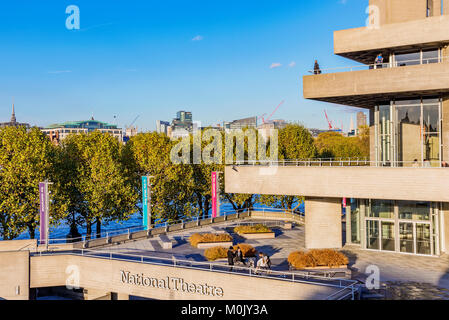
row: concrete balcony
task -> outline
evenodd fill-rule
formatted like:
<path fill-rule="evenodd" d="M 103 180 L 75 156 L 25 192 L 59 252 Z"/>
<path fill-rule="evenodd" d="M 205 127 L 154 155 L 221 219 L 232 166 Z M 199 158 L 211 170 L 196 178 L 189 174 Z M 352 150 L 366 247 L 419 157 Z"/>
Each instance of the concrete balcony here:
<path fill-rule="evenodd" d="M 225 193 L 284 195 L 297 195 L 309 197 L 334 198 L 346 198 L 399 200 L 449 202 L 449 168 L 397 168 L 375 167 L 292 167 L 237 166 L 225 168 Z"/>
<path fill-rule="evenodd" d="M 406 22 L 390 24 L 385 24 L 376 29 L 367 27 L 337 31 L 334 34 L 334 53 L 366 64 L 373 63 L 373 58 L 380 52 L 388 53 L 392 51 L 438 47 L 443 47 L 449 43 L 449 36 L 447 32 L 449 29 L 449 16 L 441 16 L 428 18 Z"/>
<path fill-rule="evenodd" d="M 365 108 L 371 108 L 380 101 L 386 101 L 395 98 L 405 98 L 418 95 L 436 95 L 449 93 L 449 62 L 444 59 L 442 63 L 437 63 L 367 70 L 310 75 L 303 77 L 303 94 L 306 99 L 310 99 Z"/>

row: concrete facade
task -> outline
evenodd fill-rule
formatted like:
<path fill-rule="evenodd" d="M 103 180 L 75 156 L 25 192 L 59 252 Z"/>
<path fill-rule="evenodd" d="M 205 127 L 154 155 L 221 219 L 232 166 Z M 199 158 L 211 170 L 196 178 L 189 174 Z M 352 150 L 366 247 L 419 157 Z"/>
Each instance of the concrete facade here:
<path fill-rule="evenodd" d="M 29 269 L 30 262 L 29 261 L 29 251 L 5 251 L 0 253 L 0 298 L 11 300 L 29 300 L 29 285 L 30 281 L 29 274 L 30 270 Z"/>
<path fill-rule="evenodd" d="M 307 213 L 305 219 L 305 223 L 307 228 L 305 234 L 305 245 L 307 249 L 324 249 L 328 248 L 337 249 L 342 249 L 342 234 L 341 211 L 342 198 L 306 198 L 305 205 Z"/>

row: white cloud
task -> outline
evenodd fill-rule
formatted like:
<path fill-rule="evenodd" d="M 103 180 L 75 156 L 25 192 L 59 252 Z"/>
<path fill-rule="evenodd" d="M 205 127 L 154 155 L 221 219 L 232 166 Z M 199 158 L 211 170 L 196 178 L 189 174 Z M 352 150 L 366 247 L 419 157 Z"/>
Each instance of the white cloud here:
<path fill-rule="evenodd" d="M 204 37 L 200 35 L 198 35 L 191 40 L 193 41 L 200 41 L 204 39 Z"/>
<path fill-rule="evenodd" d="M 280 63 L 272 63 L 270 67 L 270 69 L 278 68 L 282 66 L 282 64 Z"/>
<path fill-rule="evenodd" d="M 49 71 L 46 73 L 51 74 L 59 74 L 66 73 L 70 73 L 73 71 L 69 70 L 57 70 L 55 71 Z"/>
<path fill-rule="evenodd" d="M 292 61 L 289 65 L 289 67 L 293 68 L 294 67 L 296 66 L 296 62 L 294 61 Z"/>

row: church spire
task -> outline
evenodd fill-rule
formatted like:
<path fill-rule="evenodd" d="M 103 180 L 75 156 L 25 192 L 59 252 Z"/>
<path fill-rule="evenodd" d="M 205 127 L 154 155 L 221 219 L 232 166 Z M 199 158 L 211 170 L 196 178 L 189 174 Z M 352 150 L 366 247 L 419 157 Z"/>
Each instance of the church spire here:
<path fill-rule="evenodd" d="M 12 112 L 11 121 L 12 123 L 16 123 L 15 110 L 14 103 L 14 99 L 13 97 Z"/>

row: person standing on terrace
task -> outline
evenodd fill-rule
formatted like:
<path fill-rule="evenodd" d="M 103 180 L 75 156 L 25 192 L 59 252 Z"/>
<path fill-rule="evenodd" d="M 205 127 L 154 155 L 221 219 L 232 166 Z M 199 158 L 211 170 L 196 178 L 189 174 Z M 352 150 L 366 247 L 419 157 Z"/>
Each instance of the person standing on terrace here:
<path fill-rule="evenodd" d="M 318 60 L 315 60 L 314 69 L 314 74 L 321 74 L 321 70 L 319 65 L 317 61 Z"/>
<path fill-rule="evenodd" d="M 382 55 L 382 53 L 379 53 L 375 60 L 375 68 L 378 69 L 376 68 L 381 68 L 383 67 L 383 63 L 384 59 Z"/>

